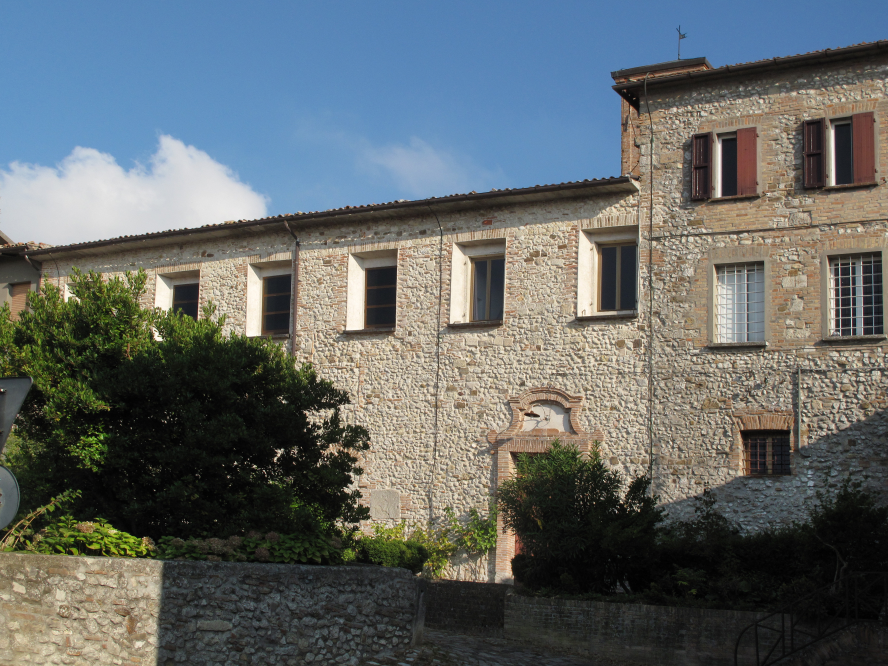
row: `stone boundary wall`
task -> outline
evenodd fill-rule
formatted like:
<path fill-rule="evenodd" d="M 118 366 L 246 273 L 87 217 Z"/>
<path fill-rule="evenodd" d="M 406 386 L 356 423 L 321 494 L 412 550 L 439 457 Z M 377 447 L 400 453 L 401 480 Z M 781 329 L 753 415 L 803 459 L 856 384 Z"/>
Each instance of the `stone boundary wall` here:
<path fill-rule="evenodd" d="M 506 596 L 514 589 L 512 585 L 461 581 L 444 581 L 430 582 L 426 589 L 426 606 L 425 623 L 428 627 L 464 633 L 481 634 L 499 637 L 503 635 Z"/>
<path fill-rule="evenodd" d="M 423 621 L 422 582 L 406 570 L 377 567 L 333 567 L 245 563 L 223 563 L 56 556 L 8 553 L 0 555 L 0 666 L 29 663 L 100 664 L 230 664 L 242 662 L 276 664 L 356 664 L 365 659 L 400 650 L 421 641 Z"/>
<path fill-rule="evenodd" d="M 670 666 L 733 666 L 735 643 L 741 631 L 755 620 L 758 614 L 753 612 L 655 606 L 530 597 L 511 594 L 505 598 L 504 637 L 565 651 L 592 659 L 613 660 L 623 664 Z"/>

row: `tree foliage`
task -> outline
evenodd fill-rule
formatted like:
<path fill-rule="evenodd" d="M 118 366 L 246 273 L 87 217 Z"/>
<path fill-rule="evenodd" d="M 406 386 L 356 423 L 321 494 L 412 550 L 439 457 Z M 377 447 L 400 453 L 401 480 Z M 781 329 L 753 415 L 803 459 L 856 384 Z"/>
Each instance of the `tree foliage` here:
<path fill-rule="evenodd" d="M 366 509 L 358 506 L 359 492 L 350 488 L 354 476 L 361 473 L 355 454 L 369 447 L 367 430 L 342 423 L 339 408 L 348 402 L 347 394 L 319 377 L 309 364 L 296 368 L 291 358 L 272 341 L 222 333 L 224 322 L 209 305 L 197 321 L 180 314 L 140 308 L 147 275 L 142 272 L 104 280 L 98 273 L 75 273 L 70 284 L 74 298 L 64 301 L 60 290 L 50 285 L 29 297 L 29 308 L 16 323 L 0 315 L 0 343 L 6 375 L 31 375 L 35 382 L 18 419 L 19 435 L 39 449 L 47 493 L 55 494 L 71 487 L 83 491 L 78 511 L 100 516 L 136 534 L 159 536 L 225 536 L 252 529 L 293 532 L 344 521 L 353 522 L 366 516 Z"/>
<path fill-rule="evenodd" d="M 626 588 L 643 586 L 656 536 L 656 527 L 662 516 L 654 498 L 648 496 L 649 482 L 645 477 L 634 478 L 622 494 L 622 477 L 606 467 L 596 446 L 587 458 L 575 447 L 555 442 L 546 454 L 518 456 L 517 475 L 502 484 L 497 493 L 499 508 L 506 526 L 516 532 L 525 552 L 513 559 L 513 572 L 517 579 L 533 587 L 563 588 L 577 591 L 612 592 L 618 585 Z"/>

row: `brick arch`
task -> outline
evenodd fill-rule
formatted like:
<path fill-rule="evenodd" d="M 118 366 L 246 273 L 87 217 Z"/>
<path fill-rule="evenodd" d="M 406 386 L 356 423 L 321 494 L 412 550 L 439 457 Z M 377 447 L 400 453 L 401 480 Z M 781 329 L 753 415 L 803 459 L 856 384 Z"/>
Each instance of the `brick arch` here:
<path fill-rule="evenodd" d="M 790 431 L 791 451 L 798 451 L 798 443 L 794 433 L 795 418 L 793 412 L 789 410 L 755 410 L 735 413 L 731 415 L 733 427 L 732 438 L 733 442 L 731 457 L 734 468 L 741 473 L 745 473 L 744 450 L 742 435 L 743 431 L 770 430 L 783 430 Z"/>
<path fill-rule="evenodd" d="M 511 411 L 511 421 L 508 427 L 499 432 L 490 431 L 488 435 L 488 441 L 494 445 L 499 441 L 514 437 L 521 432 L 524 414 L 531 409 L 532 405 L 546 402 L 560 404 L 569 414 L 569 420 L 573 433 L 563 433 L 564 437 L 577 436 L 587 436 L 580 423 L 579 416 L 584 400 L 583 396 L 575 396 L 554 387 L 547 386 L 528 389 L 517 396 L 510 397 L 508 401 Z"/>

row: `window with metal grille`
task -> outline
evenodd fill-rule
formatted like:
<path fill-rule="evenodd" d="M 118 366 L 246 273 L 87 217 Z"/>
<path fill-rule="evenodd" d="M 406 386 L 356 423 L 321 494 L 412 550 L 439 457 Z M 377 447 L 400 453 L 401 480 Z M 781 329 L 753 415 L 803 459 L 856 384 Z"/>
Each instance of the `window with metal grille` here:
<path fill-rule="evenodd" d="M 764 263 L 749 263 L 717 266 L 717 299 L 716 324 L 717 342 L 725 343 L 756 342 L 764 341 Z"/>
<path fill-rule="evenodd" d="M 397 266 L 388 266 L 387 267 L 371 268 L 366 269 L 365 276 L 366 289 L 365 298 L 365 328 L 374 328 L 395 326 L 396 320 L 396 300 Z"/>
<path fill-rule="evenodd" d="M 598 310 L 602 312 L 634 310 L 637 306 L 637 247 L 636 242 L 625 244 L 600 246 L 599 252 L 599 306 Z"/>
<path fill-rule="evenodd" d="M 472 259 L 472 296 L 471 321 L 499 321 L 503 319 L 504 303 L 504 256 L 495 257 L 477 258 Z"/>
<path fill-rule="evenodd" d="M 272 276 L 263 278 L 263 290 L 262 335 L 272 335 L 289 333 L 291 290 L 291 274 Z"/>
<path fill-rule="evenodd" d="M 883 311 L 882 257 L 880 253 L 831 257 L 829 262 L 830 272 L 829 302 L 830 314 L 830 336 L 880 335 L 884 332 Z"/>
<path fill-rule="evenodd" d="M 173 295 L 172 310 L 177 313 L 181 313 L 194 319 L 197 319 L 199 306 L 199 284 L 194 283 L 192 284 L 185 284 L 173 285 Z"/>
<path fill-rule="evenodd" d="M 742 433 L 745 456 L 745 470 L 747 475 L 791 475 L 790 444 L 790 431 L 747 431 Z"/>

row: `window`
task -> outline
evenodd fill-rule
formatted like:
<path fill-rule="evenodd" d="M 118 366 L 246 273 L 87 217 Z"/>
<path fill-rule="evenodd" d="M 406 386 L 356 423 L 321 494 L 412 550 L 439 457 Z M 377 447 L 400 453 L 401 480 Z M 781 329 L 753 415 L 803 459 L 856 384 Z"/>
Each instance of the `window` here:
<path fill-rule="evenodd" d="M 829 288 L 830 336 L 847 336 L 880 335 L 884 333 L 883 312 L 882 253 L 830 256 L 829 263 Z"/>
<path fill-rule="evenodd" d="M 616 245 L 604 245 L 599 248 L 599 265 L 598 282 L 599 286 L 598 311 L 605 312 L 632 310 L 636 309 L 637 269 L 637 246 L 635 242 Z"/>
<path fill-rule="evenodd" d="M 488 322 L 492 325 L 497 325 L 503 321 L 505 313 L 506 244 L 504 239 L 471 241 L 453 244 L 449 325 L 469 324 L 475 322 Z"/>
<path fill-rule="evenodd" d="M 27 310 L 27 296 L 31 289 L 31 282 L 24 282 L 26 283 L 9 284 L 10 304 L 10 308 L 11 312 L 10 319 L 18 322 L 21 312 Z"/>
<path fill-rule="evenodd" d="M 291 290 L 291 274 L 263 277 L 262 294 L 262 335 L 275 335 L 289 333 Z"/>
<path fill-rule="evenodd" d="M 504 292 L 505 262 L 504 257 L 472 258 L 472 274 L 471 321 L 497 321 L 503 319 Z"/>
<path fill-rule="evenodd" d="M 740 128 L 736 131 L 715 134 L 711 132 L 696 134 L 692 139 L 691 200 L 704 200 L 714 197 L 750 196 L 757 194 L 758 187 L 757 166 L 757 128 Z"/>
<path fill-rule="evenodd" d="M 716 266 L 717 284 L 716 307 L 716 342 L 724 343 L 764 342 L 765 337 L 764 276 L 764 263 L 750 263 Z"/>
<path fill-rule="evenodd" d="M 398 254 L 397 250 L 375 250 L 366 252 L 349 254 L 348 261 L 346 316 L 346 331 L 391 330 L 397 326 L 397 304 Z"/>
<path fill-rule="evenodd" d="M 790 442 L 790 431 L 744 431 L 742 435 L 745 457 L 745 471 L 747 475 L 791 475 Z"/>
<path fill-rule="evenodd" d="M 805 121 L 803 128 L 803 181 L 806 188 L 863 184 L 872 184 L 876 182 L 875 115 L 872 111 L 840 118 L 826 119 L 822 118 Z"/>
<path fill-rule="evenodd" d="M 199 283 L 192 283 L 190 284 L 174 284 L 172 290 L 172 310 L 177 313 L 179 312 L 194 319 L 197 319 L 199 306 Z"/>
<path fill-rule="evenodd" d="M 396 300 L 397 266 L 366 268 L 365 321 L 364 328 L 391 327 L 396 324 Z"/>

